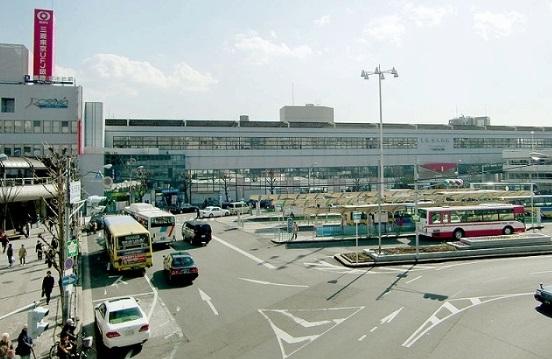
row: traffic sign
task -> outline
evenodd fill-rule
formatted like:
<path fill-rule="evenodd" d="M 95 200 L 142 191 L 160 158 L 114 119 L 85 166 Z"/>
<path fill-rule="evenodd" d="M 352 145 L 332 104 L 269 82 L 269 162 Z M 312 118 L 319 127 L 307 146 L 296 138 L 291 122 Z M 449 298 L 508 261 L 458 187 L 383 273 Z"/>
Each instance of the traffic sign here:
<path fill-rule="evenodd" d="M 65 261 L 64 265 L 64 269 L 67 270 L 71 269 L 72 267 L 73 269 L 74 262 L 72 258 L 67 258 Z"/>
<path fill-rule="evenodd" d="M 76 274 L 70 274 L 70 275 L 62 277 L 62 278 L 61 282 L 64 287 L 71 284 L 75 284 L 78 280 L 78 278 Z"/>
<path fill-rule="evenodd" d="M 292 217 L 288 217 L 287 220 L 287 232 L 290 233 L 293 231 L 293 219 Z"/>
<path fill-rule="evenodd" d="M 362 216 L 362 212 L 352 212 L 353 223 L 354 222 L 356 224 L 360 223 Z"/>
<path fill-rule="evenodd" d="M 78 255 L 78 250 L 79 250 L 78 246 L 78 242 L 75 238 L 75 240 L 69 240 L 66 244 L 66 253 L 67 257 L 74 257 Z"/>

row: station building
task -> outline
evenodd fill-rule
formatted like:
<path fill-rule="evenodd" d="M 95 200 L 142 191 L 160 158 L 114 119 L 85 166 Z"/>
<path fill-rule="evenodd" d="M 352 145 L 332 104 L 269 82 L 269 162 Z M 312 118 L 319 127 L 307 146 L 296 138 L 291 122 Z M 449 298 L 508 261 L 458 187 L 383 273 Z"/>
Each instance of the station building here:
<path fill-rule="evenodd" d="M 219 200 L 248 198 L 252 194 L 365 190 L 375 190 L 378 184 L 379 144 L 379 123 L 345 123 L 333 121 L 333 109 L 308 105 L 282 109 L 280 121 L 251 121 L 248 116 L 240 116 L 239 120 L 180 120 L 107 118 L 104 122 L 104 147 L 91 151 L 96 158 L 91 166 L 97 168 L 109 163 L 114 167 L 105 174 L 115 176 L 115 182 L 133 178 L 132 172 L 138 168 L 145 169 L 146 183 L 158 189 L 174 188 L 185 192 L 192 203 L 199 203 L 208 197 Z M 494 180 L 503 170 L 503 151 L 510 150 L 552 149 L 552 127 L 492 126 L 488 117 L 464 118 L 453 120 L 447 125 L 429 124 L 383 124 L 384 170 L 384 183 L 386 188 L 406 187 L 413 182 L 415 163 L 420 178 L 433 179 L 458 177 L 473 181 Z M 311 113 L 319 113 L 318 121 Z"/>

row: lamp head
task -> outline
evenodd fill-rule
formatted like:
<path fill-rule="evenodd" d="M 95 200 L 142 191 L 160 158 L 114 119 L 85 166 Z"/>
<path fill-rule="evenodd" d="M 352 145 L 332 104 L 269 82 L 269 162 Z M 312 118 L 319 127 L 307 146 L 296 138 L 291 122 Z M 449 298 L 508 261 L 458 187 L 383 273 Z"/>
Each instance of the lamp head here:
<path fill-rule="evenodd" d="M 393 67 L 391 71 L 391 72 L 394 76 L 396 78 L 398 77 L 398 73 L 396 69 Z"/>
<path fill-rule="evenodd" d="M 111 164 L 107 164 L 102 167 L 105 169 L 110 169 L 114 166 Z"/>

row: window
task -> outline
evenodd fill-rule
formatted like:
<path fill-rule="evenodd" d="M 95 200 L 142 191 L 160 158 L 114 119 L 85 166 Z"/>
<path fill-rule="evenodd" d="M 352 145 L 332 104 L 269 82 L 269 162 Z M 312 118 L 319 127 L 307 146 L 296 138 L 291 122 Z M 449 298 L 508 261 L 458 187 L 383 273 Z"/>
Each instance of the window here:
<path fill-rule="evenodd" d="M 33 121 L 33 132 L 36 133 L 42 133 L 42 122 L 40 121 Z"/>
<path fill-rule="evenodd" d="M 69 121 L 61 121 L 61 127 L 62 133 L 69 133 Z"/>
<path fill-rule="evenodd" d="M 13 98 L 1 98 L 1 112 L 4 113 L 11 113 L 15 112 L 15 99 Z"/>
<path fill-rule="evenodd" d="M 44 133 L 51 133 L 52 129 L 52 122 L 48 120 L 47 121 L 43 121 L 44 129 Z"/>
<path fill-rule="evenodd" d="M 33 131 L 33 122 L 30 120 L 25 120 L 24 123 L 24 132 L 27 133 L 32 133 Z"/>
<path fill-rule="evenodd" d="M 142 315 L 139 309 L 135 307 L 123 309 L 109 313 L 109 324 L 117 324 L 135 320 L 142 318 Z"/>
<path fill-rule="evenodd" d="M 71 133 L 77 133 L 77 126 L 78 122 L 76 121 L 72 121 L 71 124 Z"/>
<path fill-rule="evenodd" d="M 32 156 L 32 147 L 30 146 L 24 146 L 23 148 L 24 156 Z"/>
<path fill-rule="evenodd" d="M 60 125 L 61 125 L 60 121 L 52 121 L 52 133 L 60 133 L 61 128 Z"/>
<path fill-rule="evenodd" d="M 17 133 L 23 133 L 23 121 L 21 120 L 15 120 L 14 123 L 14 132 Z"/>

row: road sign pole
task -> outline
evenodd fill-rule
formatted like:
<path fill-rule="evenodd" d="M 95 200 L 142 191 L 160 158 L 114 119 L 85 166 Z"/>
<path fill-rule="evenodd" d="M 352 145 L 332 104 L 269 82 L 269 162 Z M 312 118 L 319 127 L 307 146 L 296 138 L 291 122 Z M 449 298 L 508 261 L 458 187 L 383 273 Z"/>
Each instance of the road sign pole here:
<path fill-rule="evenodd" d="M 358 265 L 358 221 L 356 224 L 356 262 Z"/>

